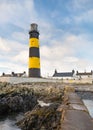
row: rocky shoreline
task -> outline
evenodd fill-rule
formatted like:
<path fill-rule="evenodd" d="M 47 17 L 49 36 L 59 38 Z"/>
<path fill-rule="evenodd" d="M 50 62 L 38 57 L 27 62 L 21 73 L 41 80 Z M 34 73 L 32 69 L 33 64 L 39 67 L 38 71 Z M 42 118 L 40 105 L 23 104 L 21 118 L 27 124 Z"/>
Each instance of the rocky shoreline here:
<path fill-rule="evenodd" d="M 62 112 L 58 112 L 57 109 L 59 105 L 60 104 L 54 103 L 49 106 L 40 107 L 42 106 L 36 106 L 33 110 L 26 113 L 25 114 L 24 118 L 16 124 L 23 130 L 32 130 L 30 129 L 35 130 L 53 130 L 51 129 L 55 130 L 59 130 L 60 125 L 61 113 Z"/>
<path fill-rule="evenodd" d="M 3 83 L 5 84 L 0 85 L 0 115 L 12 113 L 10 112 L 25 112 L 29 110 L 32 110 L 33 108 L 37 103 L 37 98 L 33 93 L 32 91 L 28 91 L 30 90 L 26 88 L 20 88 L 20 87 L 9 84 L 5 83 L 7 84 Z"/>
<path fill-rule="evenodd" d="M 13 113 L 17 113 L 22 112 L 24 113 L 24 117 L 23 119 L 16 123 L 22 130 L 59 130 L 62 113 L 59 110 L 58 112 L 58 107 L 62 104 L 63 100 L 64 92 L 64 84 L 60 83 L 24 83 L 16 84 L 4 83 L 0 83 L 0 116 L 5 115 L 7 115 Z M 81 92 L 77 92 L 80 97 L 80 95 L 84 95 L 86 96 L 83 91 Z M 82 99 L 85 96 L 81 96 Z M 93 94 L 92 91 L 91 93 Z M 91 97 L 93 97 L 92 95 Z"/>
<path fill-rule="evenodd" d="M 60 120 L 61 116 L 61 113 L 57 111 L 58 106 L 62 103 L 63 90 L 64 88 L 61 84 L 57 85 L 57 88 L 55 83 L 43 83 L 19 84 L 0 83 L 0 116 L 10 114 L 14 112 L 18 113 L 19 112 L 24 112 L 24 118 L 16 124 L 23 130 L 31 130 L 29 129 L 36 130 L 52 130 L 52 128 L 57 130 L 57 128 L 59 125 Z M 43 103 L 43 107 L 42 105 Z"/>

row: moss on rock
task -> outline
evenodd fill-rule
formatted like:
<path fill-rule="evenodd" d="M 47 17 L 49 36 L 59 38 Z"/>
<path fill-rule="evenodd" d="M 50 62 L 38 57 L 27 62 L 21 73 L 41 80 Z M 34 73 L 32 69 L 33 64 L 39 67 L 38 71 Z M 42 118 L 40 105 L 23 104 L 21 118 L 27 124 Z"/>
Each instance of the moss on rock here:
<path fill-rule="evenodd" d="M 25 115 L 24 119 L 18 122 L 17 125 L 23 130 L 43 130 L 41 129 L 46 130 L 52 130 L 52 129 L 56 130 L 58 129 L 60 124 L 61 112 L 59 112 L 57 111 L 58 105 L 59 104 L 54 103 L 56 104 L 51 104 L 50 106 L 46 107 L 42 107 L 38 106 L 31 111 L 27 112 Z"/>

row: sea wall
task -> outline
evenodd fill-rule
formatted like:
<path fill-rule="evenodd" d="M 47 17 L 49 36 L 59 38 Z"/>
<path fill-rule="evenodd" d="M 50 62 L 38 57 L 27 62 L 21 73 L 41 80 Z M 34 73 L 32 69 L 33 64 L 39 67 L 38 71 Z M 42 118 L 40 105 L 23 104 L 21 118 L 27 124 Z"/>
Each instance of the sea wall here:
<path fill-rule="evenodd" d="M 75 92 L 75 89 L 72 87 L 66 86 L 68 87 L 65 87 L 64 93 L 64 97 L 62 105 L 60 106 L 58 110 L 61 111 L 62 111 L 61 122 L 60 130 L 86 130 L 90 129 L 88 130 L 93 130 L 93 125 L 92 118 L 91 118 L 87 109 L 83 102 L 80 98 L 80 96 L 79 98 Z"/>

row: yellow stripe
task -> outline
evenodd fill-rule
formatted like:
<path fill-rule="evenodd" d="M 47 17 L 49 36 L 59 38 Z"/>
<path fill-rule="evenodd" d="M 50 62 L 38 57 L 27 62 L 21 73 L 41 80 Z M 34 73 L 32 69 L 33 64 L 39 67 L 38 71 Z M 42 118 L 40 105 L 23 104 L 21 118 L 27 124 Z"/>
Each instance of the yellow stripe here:
<path fill-rule="evenodd" d="M 30 57 L 29 60 L 29 68 L 40 68 L 40 58 L 32 57 Z"/>
<path fill-rule="evenodd" d="M 29 43 L 29 47 L 35 47 L 39 48 L 39 40 L 36 38 L 30 38 Z"/>

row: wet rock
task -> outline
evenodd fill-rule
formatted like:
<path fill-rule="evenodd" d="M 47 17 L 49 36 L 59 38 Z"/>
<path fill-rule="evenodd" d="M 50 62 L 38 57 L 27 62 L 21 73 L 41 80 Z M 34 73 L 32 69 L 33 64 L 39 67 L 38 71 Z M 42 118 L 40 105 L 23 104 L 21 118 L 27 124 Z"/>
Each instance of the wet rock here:
<path fill-rule="evenodd" d="M 27 88 L 22 88 L 15 86 L 14 87 L 11 85 L 7 85 L 7 87 L 2 87 L 4 88 L 0 89 L 0 115 L 5 114 L 7 114 L 11 112 L 25 112 L 29 110 L 32 110 L 33 108 L 37 103 L 37 98 L 32 92 L 32 91 Z"/>
<path fill-rule="evenodd" d="M 0 101 L 0 116 L 6 114 L 7 114 L 7 113 L 9 109 L 8 105 L 6 101 L 3 102 L 3 101 L 4 100 Z"/>
<path fill-rule="evenodd" d="M 53 103 L 55 104 L 51 104 L 51 105 L 46 107 L 45 105 L 45 107 L 41 107 L 37 105 L 33 110 L 26 113 L 24 119 L 18 122 L 17 125 L 23 130 L 56 130 L 58 129 L 60 124 L 61 112 L 59 112 L 57 111 L 58 105 L 57 103 Z"/>
<path fill-rule="evenodd" d="M 26 112 L 33 109 L 38 102 L 37 103 L 37 99 L 42 100 L 46 103 L 56 103 L 60 104 L 62 101 L 63 89 L 62 85 L 58 84 L 60 85 L 53 83 L 32 83 L 26 84 L 28 83 L 20 84 L 11 84 L 7 83 L 3 84 L 2 83 L 0 84 L 2 87 L 0 89 L 0 114 L 1 116 L 4 112 L 5 114 L 8 113 L 6 114 L 13 112 Z M 5 112 L 6 110 L 6 113 Z"/>
<path fill-rule="evenodd" d="M 37 101 L 36 97 L 30 96 L 27 95 L 27 97 L 26 95 L 24 99 L 22 96 L 17 96 L 4 98 L 0 100 L 0 115 L 2 115 L 3 113 L 7 114 L 5 113 L 6 111 L 8 115 L 9 112 L 25 112 L 32 109 L 37 103 Z"/>

